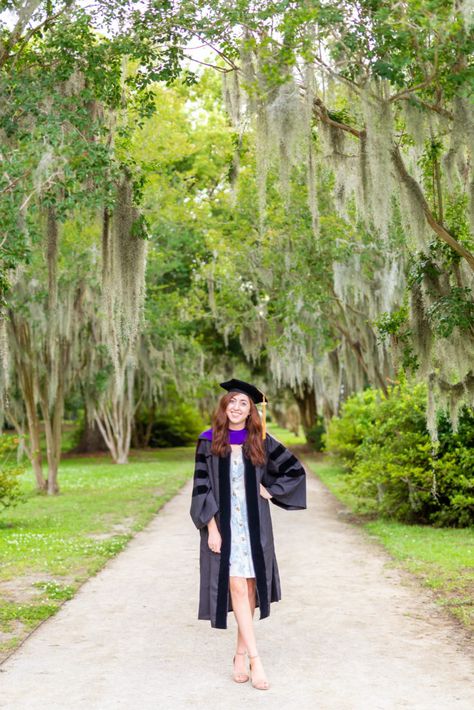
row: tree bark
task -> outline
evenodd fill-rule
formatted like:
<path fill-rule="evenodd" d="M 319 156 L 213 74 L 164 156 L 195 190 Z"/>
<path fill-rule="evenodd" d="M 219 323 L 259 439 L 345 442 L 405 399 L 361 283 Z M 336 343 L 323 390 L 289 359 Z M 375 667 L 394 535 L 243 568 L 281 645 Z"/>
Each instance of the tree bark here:
<path fill-rule="evenodd" d="M 47 488 L 47 482 L 43 475 L 42 458 L 40 447 L 40 420 L 38 414 L 36 395 L 38 391 L 37 371 L 35 366 L 31 339 L 32 335 L 29 323 L 20 316 L 10 309 L 9 314 L 9 327 L 10 335 L 14 340 L 13 356 L 20 390 L 24 401 L 28 431 L 29 444 L 25 447 L 31 463 L 35 477 L 37 492 L 44 492 Z M 13 416 L 9 414 L 19 435 L 23 435 L 23 428 L 20 422 L 17 422 Z"/>
<path fill-rule="evenodd" d="M 48 389 L 46 385 L 40 399 L 45 429 L 48 469 L 47 489 L 48 495 L 54 495 L 59 493 L 58 473 L 61 454 L 61 445 L 62 423 L 64 411 L 64 392 L 62 378 L 58 385 L 54 403 L 51 409 L 48 400 Z"/>
<path fill-rule="evenodd" d="M 299 391 L 295 390 L 293 394 L 299 409 L 301 418 L 302 425 L 306 435 L 314 424 L 317 416 L 317 407 L 315 393 L 313 388 L 306 384 Z"/>
<path fill-rule="evenodd" d="M 65 363 L 62 356 L 62 348 L 64 344 L 60 342 L 58 322 L 58 279 L 57 270 L 59 239 L 58 224 L 54 207 L 48 207 L 46 215 L 46 250 L 48 274 L 48 328 L 46 348 L 46 372 L 40 397 L 45 429 L 48 466 L 48 495 L 54 495 L 59 492 L 58 477 L 58 472 L 61 448 L 61 437 L 62 419 L 64 407 L 64 390 L 63 383 Z M 50 381 L 57 382 L 54 400 L 50 402 Z"/>
<path fill-rule="evenodd" d="M 36 404 L 32 395 L 28 390 L 23 390 L 28 425 L 29 439 L 29 455 L 36 482 L 36 487 L 38 492 L 44 492 L 48 486 L 43 474 L 42 457 L 40 446 L 40 423 Z"/>
<path fill-rule="evenodd" d="M 128 457 L 130 448 L 133 412 L 133 403 L 127 400 L 134 395 L 131 393 L 123 392 L 119 395 L 112 396 L 112 401 L 106 404 L 104 403 L 99 406 L 95 414 L 95 420 L 100 431 L 115 463 L 120 464 L 124 464 L 128 463 Z"/>

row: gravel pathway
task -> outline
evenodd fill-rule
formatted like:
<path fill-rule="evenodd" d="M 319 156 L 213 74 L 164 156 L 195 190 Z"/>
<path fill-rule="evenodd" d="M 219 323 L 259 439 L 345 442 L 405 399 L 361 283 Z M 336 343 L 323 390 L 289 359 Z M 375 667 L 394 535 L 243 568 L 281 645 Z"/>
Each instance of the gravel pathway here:
<path fill-rule="evenodd" d="M 252 708 L 302 710 L 472 710 L 474 706 L 473 654 L 462 631 L 447 619 L 430 598 L 411 578 L 394 568 L 386 554 L 359 529 L 338 515 L 339 504 L 317 479 L 308 476 L 309 510 L 290 513 L 272 506 L 277 555 L 280 567 L 283 600 L 272 605 L 270 617 L 257 623 L 259 646 L 271 684 L 270 691 L 257 691 L 248 684 L 233 684 L 230 673 L 235 629 L 234 615 L 229 615 L 229 630 L 216 630 L 196 618 L 198 585 L 198 534 L 189 518 L 190 483 L 96 576 L 84 584 L 73 599 L 65 603 L 56 616 L 43 623 L 0 668 L 0 707 L 9 710 L 192 710 L 240 710 L 245 702 Z"/>

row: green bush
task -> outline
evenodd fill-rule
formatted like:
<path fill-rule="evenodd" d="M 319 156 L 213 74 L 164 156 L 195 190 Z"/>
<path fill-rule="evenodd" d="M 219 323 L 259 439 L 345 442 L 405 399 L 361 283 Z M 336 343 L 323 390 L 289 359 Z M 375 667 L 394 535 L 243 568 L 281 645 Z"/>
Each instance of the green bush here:
<path fill-rule="evenodd" d="M 341 416 L 332 418 L 327 431 L 323 437 L 324 448 L 334 454 L 344 467 L 350 469 L 354 463 L 357 451 L 374 422 L 377 401 L 379 397 L 378 390 L 367 389 L 348 398 L 343 406 Z"/>
<path fill-rule="evenodd" d="M 19 476 L 25 471 L 25 466 L 17 464 L 16 459 L 16 452 L 19 439 L 15 436 L 3 434 L 0 437 L 0 509 L 14 506 L 24 499 L 20 489 Z"/>
<path fill-rule="evenodd" d="M 149 446 L 154 447 L 169 447 L 193 444 L 199 435 L 205 428 L 205 424 L 197 409 L 185 403 L 178 403 L 161 410 L 155 415 L 151 430 L 149 442 Z"/>
<path fill-rule="evenodd" d="M 331 422 L 326 439 L 326 445 L 348 469 L 347 486 L 358 499 L 360 511 L 388 517 L 405 522 L 428 523 L 438 525 L 466 526 L 474 523 L 474 415 L 466 408 L 461 411 L 459 430 L 455 435 L 445 414 L 439 414 L 439 446 L 434 447 L 426 427 L 426 388 L 423 384 L 411 385 L 403 383 L 390 388 L 387 398 L 379 391 L 366 391 L 353 396 L 345 404 L 339 417 Z"/>
<path fill-rule="evenodd" d="M 317 419 L 310 429 L 308 429 L 305 433 L 307 441 L 315 451 L 322 451 L 324 447 L 324 436 L 325 430 L 323 417 L 320 415 L 318 415 Z"/>

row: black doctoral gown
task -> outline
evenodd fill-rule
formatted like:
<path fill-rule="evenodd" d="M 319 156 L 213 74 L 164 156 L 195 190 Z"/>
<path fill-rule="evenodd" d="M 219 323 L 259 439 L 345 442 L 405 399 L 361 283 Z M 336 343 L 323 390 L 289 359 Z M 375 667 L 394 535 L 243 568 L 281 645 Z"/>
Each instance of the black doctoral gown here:
<path fill-rule="evenodd" d="M 229 586 L 229 570 L 231 543 L 231 507 L 230 454 L 222 458 L 211 453 L 212 442 L 201 435 L 198 440 L 196 450 L 194 480 L 190 513 L 194 523 L 200 531 L 200 588 L 198 618 L 210 621 L 213 628 L 227 628 L 227 614 L 232 608 Z M 287 510 L 306 509 L 306 473 L 299 460 L 282 444 L 268 434 L 265 440 L 266 464 L 256 466 L 243 454 L 245 486 L 251 549 L 256 579 L 256 604 L 260 610 L 260 620 L 270 615 L 270 602 L 279 601 L 281 597 L 280 580 L 275 552 L 269 501 L 259 494 L 260 483 L 272 494 L 271 503 Z M 221 552 L 216 554 L 209 549 L 207 523 L 215 516 L 222 539 Z"/>

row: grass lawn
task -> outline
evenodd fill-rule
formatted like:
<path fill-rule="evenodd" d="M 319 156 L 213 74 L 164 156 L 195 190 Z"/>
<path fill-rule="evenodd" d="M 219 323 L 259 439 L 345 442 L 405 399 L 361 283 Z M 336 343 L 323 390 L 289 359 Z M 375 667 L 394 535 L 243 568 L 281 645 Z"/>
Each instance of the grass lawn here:
<path fill-rule="evenodd" d="M 403 567 L 416 575 L 424 585 L 434 590 L 439 603 L 447 609 L 470 630 L 474 632 L 474 528 L 436 528 L 424 525 L 410 525 L 382 519 L 370 520 L 360 517 L 360 522 L 369 534 L 381 542 L 390 553 Z M 319 460 L 310 455 L 305 458 L 311 465 L 311 469 L 348 508 L 357 514 L 356 499 L 344 489 L 344 472 L 328 459 Z"/>
<path fill-rule="evenodd" d="M 306 444 L 306 440 L 303 433 L 300 427 L 300 433 L 297 435 L 290 431 L 268 421 L 267 425 L 267 429 L 268 433 L 289 448 L 296 445 L 302 445 Z"/>
<path fill-rule="evenodd" d="M 43 620 L 55 613 L 63 601 L 72 597 L 79 586 L 89 577 L 101 569 L 108 559 L 121 551 L 134 533 L 144 527 L 168 499 L 173 497 L 193 473 L 193 447 L 131 453 L 129 465 L 113 465 L 108 456 L 65 459 L 61 462 L 59 478 L 60 495 L 52 497 L 37 495 L 34 489 L 33 473 L 29 472 L 22 476 L 22 488 L 27 501 L 3 512 L 0 518 L 0 660 L 16 648 L 29 632 Z"/>

